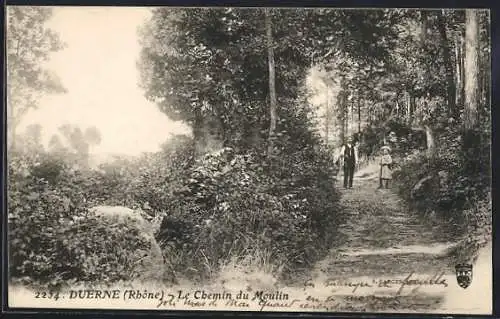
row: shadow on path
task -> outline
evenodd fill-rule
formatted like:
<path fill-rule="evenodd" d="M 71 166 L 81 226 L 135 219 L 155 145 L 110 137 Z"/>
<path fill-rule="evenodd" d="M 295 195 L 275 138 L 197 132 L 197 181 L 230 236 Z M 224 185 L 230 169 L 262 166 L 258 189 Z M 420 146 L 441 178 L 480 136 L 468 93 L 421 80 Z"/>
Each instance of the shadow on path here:
<path fill-rule="evenodd" d="M 390 189 L 378 189 L 378 176 L 375 165 L 358 173 L 354 180 L 354 187 L 350 189 L 342 189 L 342 175 L 337 182 L 342 193 L 341 203 L 348 215 L 343 225 L 339 226 L 340 236 L 340 245 L 332 249 L 328 256 L 317 264 L 312 274 L 312 282 L 319 283 L 343 281 L 345 283 L 359 282 L 373 283 L 368 287 L 357 290 L 353 295 L 364 295 L 364 299 L 347 297 L 353 293 L 335 286 L 332 292 L 345 298 L 345 302 L 337 305 L 337 311 L 367 311 L 428 312 L 439 311 L 443 306 L 450 288 L 454 289 L 458 287 L 455 276 L 454 261 L 449 251 L 458 243 L 462 236 L 458 226 L 434 223 L 425 220 L 410 210 L 400 197 Z M 430 285 L 414 290 L 409 289 L 398 292 L 398 284 L 381 289 L 375 283 L 384 278 L 408 278 L 412 279 L 429 280 L 445 279 L 447 285 Z"/>

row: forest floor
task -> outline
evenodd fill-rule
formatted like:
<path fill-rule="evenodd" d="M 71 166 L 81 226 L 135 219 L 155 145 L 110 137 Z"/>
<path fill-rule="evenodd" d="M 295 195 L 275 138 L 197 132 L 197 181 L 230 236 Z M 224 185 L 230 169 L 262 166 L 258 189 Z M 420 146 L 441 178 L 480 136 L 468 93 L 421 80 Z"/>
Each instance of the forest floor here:
<path fill-rule="evenodd" d="M 391 189 L 378 189 L 379 184 L 377 167 L 373 165 L 361 170 L 355 175 L 352 189 L 343 189 L 343 176 L 339 176 L 337 183 L 342 193 L 341 205 L 348 211 L 348 217 L 340 229 L 340 245 L 331 250 L 328 256 L 316 265 L 309 280 L 309 288 L 327 290 L 332 294 L 341 297 L 342 302 L 336 302 L 330 310 L 341 311 L 385 311 L 408 312 L 459 312 L 462 308 L 466 313 L 486 306 L 492 299 L 489 291 L 484 299 L 471 293 L 490 284 L 487 277 L 480 277 L 481 272 L 486 276 L 491 273 L 491 250 L 485 249 L 476 264 L 473 273 L 477 275 L 468 289 L 461 289 L 456 281 L 455 266 L 457 262 L 451 252 L 453 248 L 465 234 L 458 226 L 423 218 L 408 208 L 400 197 Z M 405 286 L 402 279 L 407 279 Z M 384 280 L 397 280 L 392 282 Z"/>

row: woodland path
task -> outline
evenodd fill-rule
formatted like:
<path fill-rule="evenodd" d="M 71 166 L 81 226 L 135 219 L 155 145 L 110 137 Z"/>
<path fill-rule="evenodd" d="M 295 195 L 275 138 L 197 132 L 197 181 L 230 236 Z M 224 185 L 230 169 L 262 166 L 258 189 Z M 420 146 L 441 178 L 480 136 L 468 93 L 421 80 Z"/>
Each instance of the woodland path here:
<path fill-rule="evenodd" d="M 347 212 L 348 216 L 344 224 L 340 228 L 342 246 L 331 252 L 341 257 L 337 258 L 337 263 L 348 263 L 353 270 L 347 275 L 353 276 L 354 268 L 364 272 L 372 267 L 381 274 L 390 275 L 406 273 L 410 271 L 436 271 L 443 268 L 444 262 L 450 261 L 442 257 L 462 236 L 456 225 L 445 225 L 427 220 L 410 211 L 401 198 L 391 189 L 378 189 L 378 176 L 375 167 L 368 167 L 364 171 L 360 171 L 354 179 L 353 189 L 344 190 L 341 186 L 341 179 L 337 182 L 342 193 L 341 204 Z"/>
<path fill-rule="evenodd" d="M 342 186 L 343 176 L 339 176 L 337 184 L 342 193 L 341 205 L 348 211 L 348 216 L 340 229 L 340 245 L 332 250 L 325 259 L 316 264 L 310 280 L 312 290 L 310 295 L 333 294 L 341 298 L 342 302 L 336 302 L 329 310 L 340 311 L 430 312 L 448 312 L 464 305 L 469 313 L 469 305 L 471 289 L 464 290 L 458 286 L 454 267 L 456 262 L 450 252 L 463 235 L 454 225 L 441 225 L 427 221 L 411 212 L 399 196 L 391 189 L 378 189 L 377 165 L 373 165 L 361 170 L 355 175 L 353 188 L 344 190 Z M 400 292 L 401 282 L 389 284 L 390 288 L 386 287 L 382 288 L 376 283 L 380 280 L 408 278 L 423 280 L 435 279 L 445 280 L 447 287 L 438 284 L 421 286 L 415 291 L 411 291 L 418 286 L 407 286 Z M 360 298 L 345 297 L 349 295 L 353 295 L 353 287 L 345 287 L 351 283 L 362 283 L 369 283 L 367 287 L 358 286 L 354 295 Z"/>

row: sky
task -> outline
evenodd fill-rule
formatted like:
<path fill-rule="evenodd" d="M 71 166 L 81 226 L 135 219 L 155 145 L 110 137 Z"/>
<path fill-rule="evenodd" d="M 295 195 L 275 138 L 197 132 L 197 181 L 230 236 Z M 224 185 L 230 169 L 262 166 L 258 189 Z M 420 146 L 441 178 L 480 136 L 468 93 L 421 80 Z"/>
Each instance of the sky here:
<path fill-rule="evenodd" d="M 43 127 L 45 142 L 56 132 L 57 128 L 64 124 L 74 124 L 84 129 L 90 126 L 95 126 L 101 131 L 102 143 L 92 151 L 96 154 L 119 154 L 136 155 L 145 151 L 156 151 L 161 143 L 165 141 L 171 134 L 188 133 L 189 129 L 179 122 L 173 122 L 152 103 L 146 100 L 142 90 L 138 87 L 139 75 L 136 65 L 140 50 L 138 40 L 137 29 L 149 16 L 149 8 L 139 8 L 55 7 L 53 18 L 48 22 L 48 26 L 59 33 L 62 41 L 68 45 L 64 50 L 54 53 L 48 65 L 61 79 L 68 92 L 62 95 L 47 95 L 40 102 L 39 108 L 27 114 L 21 124 L 20 131 L 29 124 L 38 123 Z"/>

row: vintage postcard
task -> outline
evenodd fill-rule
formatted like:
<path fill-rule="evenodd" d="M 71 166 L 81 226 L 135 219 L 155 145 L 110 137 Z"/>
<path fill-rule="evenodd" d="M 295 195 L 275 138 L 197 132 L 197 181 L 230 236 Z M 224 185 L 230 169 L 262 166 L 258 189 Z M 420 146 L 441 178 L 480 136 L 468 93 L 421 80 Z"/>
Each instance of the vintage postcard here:
<path fill-rule="evenodd" d="M 489 10 L 468 9 L 424 9 L 120 7 L 6 7 L 8 207 L 8 307 L 33 308 L 263 311 L 270 312 L 355 312 L 477 314 L 492 314 L 492 252 L 490 134 L 491 55 Z"/>

